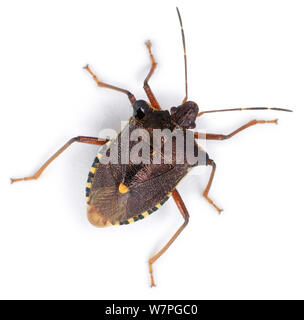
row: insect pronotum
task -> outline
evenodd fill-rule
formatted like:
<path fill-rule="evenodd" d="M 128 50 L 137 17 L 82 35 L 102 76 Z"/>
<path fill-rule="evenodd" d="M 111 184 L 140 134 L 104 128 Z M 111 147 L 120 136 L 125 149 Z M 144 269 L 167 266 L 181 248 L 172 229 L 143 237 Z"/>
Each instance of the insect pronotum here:
<path fill-rule="evenodd" d="M 219 140 L 228 139 L 243 130 L 257 124 L 277 123 L 277 119 L 273 120 L 252 120 L 229 134 L 219 134 L 194 132 L 188 129 L 194 129 L 196 118 L 208 113 L 216 112 L 250 110 L 264 110 L 291 111 L 287 109 L 277 108 L 238 108 L 203 111 L 200 112 L 197 104 L 188 100 L 187 61 L 185 38 L 181 16 L 176 7 L 180 25 L 184 54 L 185 88 L 185 97 L 179 107 L 171 107 L 170 111 L 162 110 L 148 83 L 157 65 L 151 49 L 152 45 L 150 41 L 145 42 L 150 57 L 151 65 L 150 71 L 144 81 L 144 89 L 149 101 L 139 100 L 129 91 L 100 81 L 88 65 L 84 67 L 91 75 L 99 87 L 107 88 L 126 94 L 133 108 L 133 115 L 129 120 L 128 126 L 119 133 L 115 139 L 111 140 L 94 137 L 78 136 L 71 139 L 42 165 L 34 175 L 22 178 L 12 178 L 10 182 L 24 181 L 38 179 L 47 166 L 74 142 L 93 144 L 103 147 L 98 153 L 89 172 L 86 188 L 87 214 L 89 220 L 94 226 L 101 227 L 116 225 L 125 225 L 143 219 L 161 207 L 171 195 L 184 219 L 183 223 L 163 248 L 149 259 L 148 263 L 151 282 L 151 286 L 155 286 L 152 265 L 171 245 L 189 222 L 189 213 L 176 187 L 179 181 L 194 167 L 198 165 L 204 165 L 213 167 L 208 182 L 202 196 L 220 213 L 222 211 L 209 196 L 209 192 L 216 169 L 216 164 L 202 148 L 198 147 L 194 139 Z M 126 163 L 121 162 L 123 161 L 103 163 L 104 159 L 110 154 L 113 146 L 117 147 L 119 161 L 125 156 L 125 152 L 129 153 L 136 143 L 131 141 L 126 149 L 123 140 L 124 134 L 131 135 L 138 129 L 145 129 L 149 137 L 141 143 L 145 146 L 149 146 L 147 157 L 148 162 L 143 161 L 136 163 L 131 159 Z M 185 156 L 182 163 L 177 162 L 179 154 L 185 152 L 185 145 L 171 145 L 171 162 L 167 163 L 167 155 L 164 150 L 167 145 L 172 131 L 183 137 L 191 136 L 193 141 L 192 150 L 203 161 L 191 163 Z M 154 143 L 154 134 L 156 130 L 167 130 L 162 139 L 158 149 Z M 153 162 L 155 156 L 159 156 L 160 162 Z"/>

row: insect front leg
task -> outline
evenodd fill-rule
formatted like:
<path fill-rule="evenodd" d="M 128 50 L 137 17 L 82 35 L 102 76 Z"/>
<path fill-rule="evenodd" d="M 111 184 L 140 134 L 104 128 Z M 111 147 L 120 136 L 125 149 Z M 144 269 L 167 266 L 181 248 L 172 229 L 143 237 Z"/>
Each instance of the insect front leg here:
<path fill-rule="evenodd" d="M 88 65 L 87 65 L 83 68 L 86 70 L 91 74 L 94 80 L 100 88 L 101 87 L 102 87 L 110 89 L 121 92 L 127 95 L 130 101 L 132 106 L 136 100 L 135 96 L 129 91 L 112 85 L 105 83 L 99 80 L 98 78 L 92 71 Z"/>
<path fill-rule="evenodd" d="M 98 145 L 102 145 L 107 144 L 108 140 L 101 139 L 94 137 L 78 136 L 71 139 L 62 147 L 52 156 L 48 159 L 34 175 L 22 178 L 11 178 L 11 183 L 22 181 L 34 180 L 38 179 L 49 164 L 54 160 L 64 151 L 73 143 L 76 142 L 91 144 Z"/>
<path fill-rule="evenodd" d="M 144 85 L 143 87 L 150 102 L 153 108 L 160 110 L 161 110 L 161 108 L 150 87 L 148 83 L 157 65 L 157 64 L 151 50 L 152 44 L 150 40 L 149 40 L 145 43 L 147 47 L 147 49 L 148 49 L 151 62 L 151 67 L 149 72 L 145 80 L 144 81 Z"/>
<path fill-rule="evenodd" d="M 184 222 L 168 242 L 160 251 L 150 258 L 148 262 L 149 264 L 149 270 L 151 281 L 151 287 L 155 286 L 155 284 L 153 274 L 153 270 L 152 266 L 155 261 L 170 247 L 173 242 L 187 225 L 189 220 L 189 214 L 187 209 L 180 195 L 176 189 L 174 189 L 172 193 L 173 198 L 176 203 L 177 206 L 181 213 L 184 218 Z"/>
<path fill-rule="evenodd" d="M 222 134 L 203 133 L 197 132 L 194 133 L 194 137 L 197 139 L 216 140 L 223 140 L 231 138 L 233 136 L 243 130 L 257 124 L 264 124 L 268 123 L 277 124 L 278 120 L 279 119 L 274 119 L 276 120 L 253 120 L 242 126 L 229 134 L 226 135 Z"/>

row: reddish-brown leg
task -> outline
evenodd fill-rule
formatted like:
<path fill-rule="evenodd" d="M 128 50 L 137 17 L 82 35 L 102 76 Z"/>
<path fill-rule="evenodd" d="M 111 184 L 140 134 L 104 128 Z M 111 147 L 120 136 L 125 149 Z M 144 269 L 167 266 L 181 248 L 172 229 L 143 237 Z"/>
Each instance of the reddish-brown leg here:
<path fill-rule="evenodd" d="M 189 214 L 185 205 L 180 195 L 176 189 L 171 193 L 176 204 L 181 213 L 184 218 L 184 222 L 172 237 L 168 242 L 160 251 L 150 258 L 148 262 L 149 264 L 149 270 L 151 281 L 151 287 L 155 286 L 155 284 L 153 274 L 152 264 L 167 250 L 182 231 L 186 226 L 188 224 L 189 218 Z"/>
<path fill-rule="evenodd" d="M 90 73 L 97 84 L 100 87 L 106 88 L 121 92 L 127 95 L 130 101 L 132 106 L 136 100 L 135 96 L 130 92 L 127 90 L 111 85 L 100 81 L 94 73 L 93 73 L 88 65 L 87 65 L 83 68 L 85 69 Z"/>
<path fill-rule="evenodd" d="M 109 141 L 93 137 L 78 136 L 71 139 L 62 147 L 52 156 L 48 159 L 36 173 L 32 176 L 30 176 L 22 178 L 11 178 L 11 183 L 17 182 L 20 181 L 24 181 L 38 179 L 42 173 L 50 163 L 54 160 L 64 151 L 73 143 L 76 142 L 91 144 L 98 145 L 103 145 Z"/>
<path fill-rule="evenodd" d="M 194 137 L 198 139 L 215 140 L 223 140 L 231 138 L 233 136 L 239 132 L 247 128 L 257 124 L 261 124 L 272 123 L 277 124 L 277 119 L 273 120 L 253 120 L 242 126 L 236 130 L 231 133 L 227 135 L 221 134 L 202 133 L 196 132 L 194 133 Z"/>
<path fill-rule="evenodd" d="M 198 139 L 215 140 L 222 140 L 230 138 L 239 132 L 251 126 L 258 124 L 273 123 L 277 124 L 277 119 L 273 120 L 253 120 L 242 126 L 228 135 L 218 134 L 203 133 L 197 132 L 194 133 L 194 137 Z M 207 165 L 211 165 L 212 169 L 208 184 L 203 193 L 203 195 L 212 206 L 220 213 L 222 210 L 209 198 L 208 194 L 212 183 L 216 168 L 216 164 L 213 160 L 209 159 Z"/>
<path fill-rule="evenodd" d="M 161 110 L 160 106 L 151 89 L 149 85 L 148 86 L 148 82 L 152 75 L 157 65 L 151 50 L 152 45 L 150 41 L 149 40 L 145 43 L 147 47 L 147 49 L 148 49 L 151 62 L 151 67 L 149 72 L 145 80 L 144 81 L 144 87 L 143 87 L 149 100 L 151 104 L 154 109 Z"/>
<path fill-rule="evenodd" d="M 223 212 L 223 209 L 221 209 L 209 198 L 208 194 L 213 180 L 216 168 L 216 166 L 215 162 L 211 159 L 210 158 L 206 164 L 212 166 L 212 170 L 210 175 L 208 183 L 203 193 L 203 197 L 219 212 L 217 213 L 221 213 L 222 210 Z"/>

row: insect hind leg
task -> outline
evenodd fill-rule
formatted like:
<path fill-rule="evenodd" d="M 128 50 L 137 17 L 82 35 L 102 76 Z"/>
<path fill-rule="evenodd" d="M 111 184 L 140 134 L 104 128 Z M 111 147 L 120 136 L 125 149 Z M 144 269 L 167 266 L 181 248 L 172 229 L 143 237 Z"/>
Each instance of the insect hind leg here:
<path fill-rule="evenodd" d="M 174 189 L 172 193 L 173 198 L 184 219 L 184 222 L 175 233 L 163 248 L 153 256 L 149 259 L 148 264 L 149 262 L 149 270 L 151 282 L 151 287 L 155 286 L 155 283 L 153 274 L 153 270 L 152 266 L 155 261 L 167 250 L 187 225 L 189 220 L 189 214 L 187 209 L 180 195 L 176 189 Z"/>

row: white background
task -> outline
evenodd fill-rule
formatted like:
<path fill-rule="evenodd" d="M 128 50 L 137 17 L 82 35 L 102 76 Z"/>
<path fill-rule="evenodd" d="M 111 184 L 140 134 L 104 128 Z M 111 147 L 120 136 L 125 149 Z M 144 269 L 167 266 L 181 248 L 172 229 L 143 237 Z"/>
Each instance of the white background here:
<path fill-rule="evenodd" d="M 1 49 L 0 54 L 1 157 L 0 176 L 1 199 L 0 222 L 0 298 L 18 298 L 169 299 L 304 298 L 304 230 L 303 200 L 304 28 L 303 1 L 98 1 L 12 1 L 0 2 Z M 47 158 L 70 138 L 79 135 L 97 136 L 102 128 L 120 128 L 120 120 L 127 120 L 132 112 L 126 97 L 116 92 L 98 88 L 82 67 L 88 62 L 101 79 L 132 91 L 137 98 L 145 98 L 142 84 L 151 64 L 143 42 L 150 38 L 159 67 L 149 83 L 164 109 L 180 104 L 184 96 L 183 52 L 179 26 L 175 8 L 178 4 L 185 27 L 189 67 L 189 98 L 199 104 L 201 110 L 234 107 L 290 107 L 296 112 L 247 111 L 206 115 L 197 121 L 197 126 L 211 132 L 228 133 L 252 119 L 279 119 L 279 125 L 262 125 L 251 128 L 229 140 L 206 143 L 209 154 L 218 164 L 210 195 L 225 210 L 221 216 L 201 197 L 211 168 L 198 168 L 183 180 L 178 188 L 191 215 L 190 223 L 173 245 L 154 265 L 157 288 L 150 289 L 147 259 L 162 247 L 183 221 L 172 199 L 159 211 L 140 222 L 127 226 L 98 229 L 90 225 L 86 218 L 84 191 L 88 170 L 99 147 L 80 144 L 72 146 L 48 168 L 39 180 L 10 185 L 9 178 L 32 174 Z"/>

